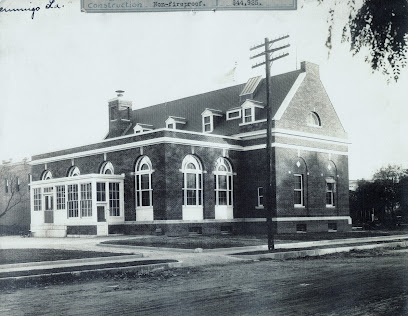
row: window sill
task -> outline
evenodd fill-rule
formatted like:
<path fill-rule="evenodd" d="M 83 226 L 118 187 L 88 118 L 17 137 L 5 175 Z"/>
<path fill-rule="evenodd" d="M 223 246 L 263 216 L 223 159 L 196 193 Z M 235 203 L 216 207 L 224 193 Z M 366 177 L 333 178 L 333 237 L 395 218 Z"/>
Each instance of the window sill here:
<path fill-rule="evenodd" d="M 243 126 L 252 124 L 265 122 L 268 120 L 264 119 L 261 119 L 263 120 L 257 120 L 249 122 L 244 122 L 239 124 L 239 126 Z"/>
<path fill-rule="evenodd" d="M 305 206 L 303 205 L 296 205 L 295 203 L 294 207 L 297 208 L 305 208 Z"/>
<path fill-rule="evenodd" d="M 331 205 L 326 205 L 326 208 L 334 208 L 337 206 Z"/>
<path fill-rule="evenodd" d="M 260 209 L 264 209 L 264 206 L 255 206 L 255 209 L 259 210 Z"/>
<path fill-rule="evenodd" d="M 310 124 L 307 124 L 307 126 L 315 128 L 322 128 L 322 126 L 314 125 Z"/>

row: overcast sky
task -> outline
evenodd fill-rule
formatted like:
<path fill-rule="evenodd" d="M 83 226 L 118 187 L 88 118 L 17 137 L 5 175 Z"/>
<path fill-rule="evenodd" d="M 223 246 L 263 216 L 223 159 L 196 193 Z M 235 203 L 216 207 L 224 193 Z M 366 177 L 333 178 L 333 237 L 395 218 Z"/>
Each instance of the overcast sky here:
<path fill-rule="evenodd" d="M 117 89 L 125 90 L 126 99 L 133 100 L 133 109 L 246 82 L 248 78 L 265 73 L 262 67 L 252 70 L 249 48 L 264 41 L 265 37 L 274 38 L 288 33 L 291 37 L 281 44 L 291 43 L 290 56 L 273 63 L 272 75 L 297 69 L 301 60 L 307 60 L 320 65 L 321 79 L 350 139 L 349 160 L 350 179 L 370 178 L 375 170 L 389 163 L 408 167 L 408 150 L 402 136 L 408 134 L 407 124 L 402 124 L 407 114 L 406 88 L 408 84 L 407 70 L 404 70 L 398 83 L 387 84 L 386 78 L 379 73 L 372 74 L 368 65 L 364 63 L 364 54 L 352 57 L 346 44 L 341 44 L 338 32 L 329 58 L 326 44 L 328 7 L 316 5 L 316 0 L 307 1 L 296 11 L 235 12 L 231 11 L 205 12 L 135 13 L 88 14 L 80 13 L 80 1 L 57 0 L 62 9 L 44 10 L 48 0 L 15 1 L 2 0 L 0 6 L 10 8 L 40 6 L 33 20 L 30 12 L 0 13 L 0 160 L 12 159 L 16 161 L 26 156 L 100 141 L 107 134 L 108 114 L 107 100 L 114 97 Z M 340 31 L 348 12 L 338 12 L 336 24 Z M 228 81 L 225 75 L 234 68 L 236 62 L 235 81 Z"/>

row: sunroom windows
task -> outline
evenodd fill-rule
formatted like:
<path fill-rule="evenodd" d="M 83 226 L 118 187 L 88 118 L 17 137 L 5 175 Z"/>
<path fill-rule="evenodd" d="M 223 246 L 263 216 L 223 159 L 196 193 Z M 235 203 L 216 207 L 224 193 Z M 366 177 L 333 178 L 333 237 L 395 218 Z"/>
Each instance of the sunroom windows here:
<path fill-rule="evenodd" d="M 37 225 L 41 225 L 45 223 L 51 223 L 63 225 L 91 225 L 98 222 L 97 217 L 99 210 L 103 208 L 107 224 L 108 222 L 115 223 L 123 222 L 124 218 L 124 175 L 116 175 L 108 173 L 102 174 L 91 174 L 60 178 L 54 178 L 47 180 L 33 181 L 31 184 L 32 198 L 33 202 L 32 207 L 32 224 Z"/>

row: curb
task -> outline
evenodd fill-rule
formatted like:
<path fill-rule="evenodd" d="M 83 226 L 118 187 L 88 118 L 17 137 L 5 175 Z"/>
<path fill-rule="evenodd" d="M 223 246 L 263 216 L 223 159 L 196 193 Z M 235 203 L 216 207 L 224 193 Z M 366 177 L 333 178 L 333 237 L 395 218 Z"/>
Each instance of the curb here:
<path fill-rule="evenodd" d="M 60 272 L 48 273 L 32 275 L 0 278 L 0 288 L 9 285 L 17 285 L 23 283 L 27 283 L 27 281 L 41 282 L 48 281 L 54 281 L 57 279 L 71 280 L 79 277 L 88 276 L 95 276 L 102 275 L 106 273 L 110 274 L 114 274 L 119 272 L 123 272 L 146 273 L 155 271 L 166 270 L 172 268 L 177 268 L 182 266 L 181 260 L 176 262 L 161 263 L 142 265 L 138 265 L 132 266 L 109 268 L 102 268 L 102 269 L 95 267 L 95 269 L 84 270 L 80 271 Z"/>
<path fill-rule="evenodd" d="M 298 258 L 311 257 L 344 252 L 349 252 L 352 250 L 366 250 L 378 248 L 394 248 L 401 247 L 405 248 L 408 247 L 408 241 L 404 241 L 400 242 L 395 242 L 383 244 L 364 245 L 356 246 L 349 246 L 333 248 L 314 249 L 294 251 L 274 253 L 261 254 L 253 255 L 244 255 L 234 254 L 233 256 L 243 257 L 254 260 L 270 259 L 273 260 L 282 260 Z"/>

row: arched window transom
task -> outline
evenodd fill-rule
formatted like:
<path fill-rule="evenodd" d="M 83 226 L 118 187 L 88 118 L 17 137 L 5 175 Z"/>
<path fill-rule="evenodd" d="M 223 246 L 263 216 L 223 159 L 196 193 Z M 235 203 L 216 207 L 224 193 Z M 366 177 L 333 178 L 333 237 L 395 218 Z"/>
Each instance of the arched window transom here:
<path fill-rule="evenodd" d="M 68 177 L 78 176 L 80 175 L 80 171 L 78 167 L 77 166 L 73 166 L 69 169 L 68 173 Z"/>
<path fill-rule="evenodd" d="M 51 177 L 53 177 L 51 172 L 48 170 L 47 170 L 43 172 L 42 177 L 41 179 L 44 180 L 48 180 L 53 178 Z"/>
<path fill-rule="evenodd" d="M 100 174 L 114 174 L 114 168 L 111 162 L 107 161 L 103 163 L 100 169 Z"/>

